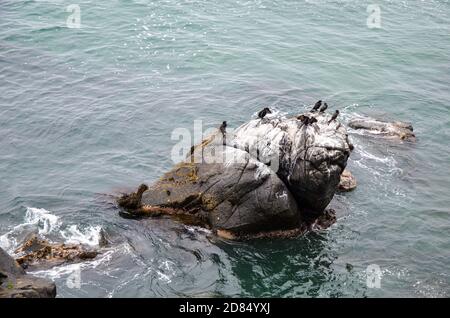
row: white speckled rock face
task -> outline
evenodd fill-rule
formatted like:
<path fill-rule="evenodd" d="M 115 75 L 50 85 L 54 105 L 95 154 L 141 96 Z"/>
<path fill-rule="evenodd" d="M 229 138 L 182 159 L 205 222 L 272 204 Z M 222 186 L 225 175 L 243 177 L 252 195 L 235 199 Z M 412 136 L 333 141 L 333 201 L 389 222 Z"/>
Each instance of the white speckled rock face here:
<path fill-rule="evenodd" d="M 296 199 L 300 206 L 313 213 L 322 213 L 333 197 L 342 172 L 345 168 L 351 149 L 346 130 L 338 121 L 331 121 L 331 115 L 326 113 L 306 113 L 305 116 L 317 118 L 317 123 L 306 125 L 297 118 L 275 118 L 255 119 L 243 125 L 236 130 L 234 138 L 229 141 L 230 145 L 249 152 L 252 156 L 256 156 L 258 160 L 267 164 L 286 184 Z"/>

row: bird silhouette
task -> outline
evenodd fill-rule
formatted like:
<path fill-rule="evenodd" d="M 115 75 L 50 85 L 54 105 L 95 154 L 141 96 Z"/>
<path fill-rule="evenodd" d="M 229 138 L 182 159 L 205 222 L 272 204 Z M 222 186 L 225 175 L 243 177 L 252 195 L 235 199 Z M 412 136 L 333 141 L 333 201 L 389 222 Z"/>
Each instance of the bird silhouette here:
<path fill-rule="evenodd" d="M 223 145 L 226 145 L 226 131 L 227 123 L 228 122 L 224 121 L 223 122 L 219 128 L 220 132 L 222 133 L 223 141 Z"/>
<path fill-rule="evenodd" d="M 266 107 L 258 113 L 258 117 L 261 119 L 263 119 L 267 114 L 272 113 L 270 109 Z"/>
<path fill-rule="evenodd" d="M 339 110 L 336 110 L 334 114 L 333 114 L 331 119 L 330 119 L 328 123 L 329 125 L 332 121 L 336 120 L 340 113 Z"/>
<path fill-rule="evenodd" d="M 312 110 L 313 112 L 318 110 L 321 106 L 322 104 L 322 100 L 318 100 L 320 101 L 316 102 Z"/>
<path fill-rule="evenodd" d="M 327 102 L 326 104 L 325 102 L 324 105 L 320 108 L 319 112 L 323 113 L 324 112 L 327 110 L 328 106 Z"/>

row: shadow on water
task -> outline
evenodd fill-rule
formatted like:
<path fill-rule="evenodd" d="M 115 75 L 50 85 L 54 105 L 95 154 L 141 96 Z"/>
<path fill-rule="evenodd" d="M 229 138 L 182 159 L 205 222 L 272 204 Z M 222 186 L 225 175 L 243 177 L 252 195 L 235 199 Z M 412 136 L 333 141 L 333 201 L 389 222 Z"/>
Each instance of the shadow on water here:
<path fill-rule="evenodd" d="M 242 290 L 241 296 L 248 297 L 342 297 L 349 295 L 343 286 L 348 284 L 352 290 L 351 295 L 365 296 L 364 289 L 360 284 L 360 280 L 352 274 L 349 270 L 341 271 L 333 264 L 337 258 L 337 253 L 331 250 L 327 232 L 321 233 L 312 233 L 293 239 L 261 240 L 241 243 L 219 242 L 217 244 L 230 260 L 233 273 L 239 279 Z"/>

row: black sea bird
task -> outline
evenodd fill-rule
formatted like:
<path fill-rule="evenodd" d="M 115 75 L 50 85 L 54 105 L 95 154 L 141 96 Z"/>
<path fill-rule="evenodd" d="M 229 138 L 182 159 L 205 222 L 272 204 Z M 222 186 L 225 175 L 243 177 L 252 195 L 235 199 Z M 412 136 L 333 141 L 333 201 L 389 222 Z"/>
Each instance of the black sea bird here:
<path fill-rule="evenodd" d="M 339 115 L 340 111 L 339 113 L 339 110 L 336 110 L 334 114 L 333 114 L 331 119 L 330 119 L 328 123 L 329 125 L 332 121 L 336 120 L 336 119 Z"/>
<path fill-rule="evenodd" d="M 304 125 L 307 125 L 309 121 L 309 117 L 304 115 L 301 115 L 296 118 L 301 121 Z"/>
<path fill-rule="evenodd" d="M 318 100 L 320 101 L 316 102 L 312 110 L 312 112 L 316 111 L 320 108 L 322 104 L 322 100 Z"/>
<path fill-rule="evenodd" d="M 263 119 L 267 114 L 271 114 L 272 113 L 270 109 L 266 107 L 267 108 L 265 108 L 258 113 L 258 117 L 261 119 Z"/>
<path fill-rule="evenodd" d="M 120 198 L 117 201 L 119 205 L 120 206 L 126 209 L 133 210 L 134 210 L 138 209 L 141 205 L 141 201 L 143 193 L 147 190 L 148 190 L 148 186 L 144 184 L 141 184 L 138 189 L 139 190 L 135 193 L 125 194 Z"/>
<path fill-rule="evenodd" d="M 225 121 L 224 120 L 219 129 L 224 136 L 226 133 L 227 122 Z"/>
<path fill-rule="evenodd" d="M 326 104 L 325 102 L 324 105 L 320 108 L 319 112 L 323 113 L 324 112 L 327 110 L 328 106 L 327 102 Z"/>
<path fill-rule="evenodd" d="M 313 124 L 317 122 L 317 119 L 314 117 L 310 117 L 308 123 L 309 124 Z"/>
<path fill-rule="evenodd" d="M 220 132 L 222 133 L 223 139 L 223 145 L 226 145 L 226 131 L 227 123 L 228 122 L 224 121 L 223 122 L 219 128 Z"/>

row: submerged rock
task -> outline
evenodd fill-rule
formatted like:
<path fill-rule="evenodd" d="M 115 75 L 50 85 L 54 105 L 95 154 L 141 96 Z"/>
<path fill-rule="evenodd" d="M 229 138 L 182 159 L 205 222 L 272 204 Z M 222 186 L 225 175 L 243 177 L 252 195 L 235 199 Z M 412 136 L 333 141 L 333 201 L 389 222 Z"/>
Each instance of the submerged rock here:
<path fill-rule="evenodd" d="M 354 129 L 363 129 L 369 132 L 395 138 L 402 140 L 414 142 L 416 141 L 416 137 L 413 131 L 412 124 L 398 121 L 392 122 L 386 122 L 370 118 L 357 118 L 359 119 L 354 119 L 349 122 L 349 126 Z"/>
<path fill-rule="evenodd" d="M 331 116 L 324 113 L 308 113 L 303 115 L 315 119 L 306 121 L 296 118 L 259 118 L 239 127 L 234 134 L 230 132 L 225 136 L 219 131 L 191 149 L 191 153 L 185 161 L 177 165 L 144 192 L 138 209 L 129 210 L 130 214 L 142 216 L 172 215 L 186 222 L 190 222 L 209 227 L 220 235 L 227 238 L 290 236 L 299 234 L 312 227 L 321 228 L 328 226 L 335 221 L 334 212 L 325 210 L 334 195 L 352 148 L 345 128 L 337 121 L 331 121 Z"/>
<path fill-rule="evenodd" d="M 2 249 L 0 247 L 0 298 L 54 298 L 56 295 L 56 287 L 54 283 L 46 279 L 35 277 L 31 275 L 27 275 L 22 267 L 9 255 Z"/>
<path fill-rule="evenodd" d="M 27 268 L 31 266 L 39 265 L 39 267 L 50 267 L 60 265 L 67 262 L 72 262 L 81 261 L 94 258 L 100 253 L 94 250 L 89 249 L 81 245 L 52 243 L 40 238 L 36 235 L 33 235 L 23 243 L 15 252 L 16 254 L 21 255 L 16 260 L 22 267 Z"/>

